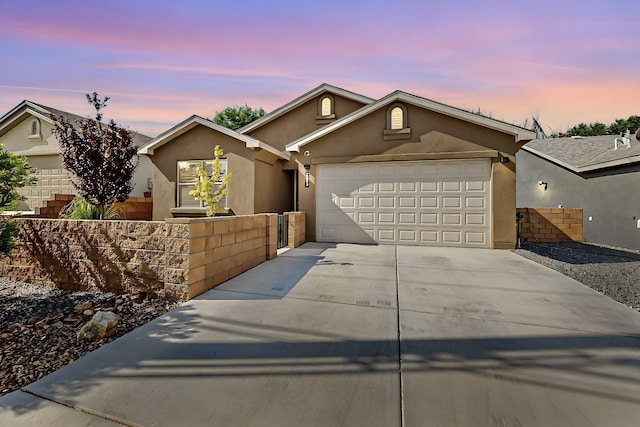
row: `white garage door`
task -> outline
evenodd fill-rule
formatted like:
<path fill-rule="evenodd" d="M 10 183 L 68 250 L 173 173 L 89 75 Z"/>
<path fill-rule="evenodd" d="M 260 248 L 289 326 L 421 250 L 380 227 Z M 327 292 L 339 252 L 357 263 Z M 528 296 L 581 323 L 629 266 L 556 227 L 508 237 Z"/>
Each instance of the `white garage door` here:
<path fill-rule="evenodd" d="M 316 200 L 317 218 L 316 227 L 317 241 L 330 242 L 373 243 L 490 247 L 490 160 L 474 160 L 453 162 L 407 162 L 319 165 L 317 172 Z"/>
<path fill-rule="evenodd" d="M 46 201 L 54 199 L 55 194 L 76 194 L 69 177 L 69 173 L 66 169 L 60 168 L 38 168 L 35 174 L 38 180 L 37 185 L 20 188 L 19 193 L 27 198 L 26 202 L 31 210 L 44 206 Z"/>

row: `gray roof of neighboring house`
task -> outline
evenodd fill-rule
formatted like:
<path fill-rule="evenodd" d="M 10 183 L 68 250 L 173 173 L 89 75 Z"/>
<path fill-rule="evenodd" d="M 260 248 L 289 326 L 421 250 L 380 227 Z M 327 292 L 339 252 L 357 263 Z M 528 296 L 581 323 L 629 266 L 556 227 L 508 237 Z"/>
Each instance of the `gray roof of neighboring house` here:
<path fill-rule="evenodd" d="M 530 152 L 567 168 L 575 172 L 584 172 L 613 167 L 623 166 L 633 163 L 640 162 L 640 141 L 632 134 L 629 138 L 630 147 L 626 147 L 622 144 L 623 138 L 619 135 L 538 139 L 530 141 L 521 148 L 524 150 Z M 614 149 L 616 145 L 616 138 L 618 148 Z"/>
<path fill-rule="evenodd" d="M 79 120 L 85 120 L 88 118 L 43 105 L 29 100 L 24 100 L 5 115 L 0 118 L 0 134 L 14 126 L 22 120 L 29 114 L 36 114 L 53 125 L 53 121 L 49 116 L 50 113 L 57 117 L 62 116 L 73 123 Z M 130 130 L 135 144 L 139 145 L 143 145 L 152 139 L 152 137 Z"/>

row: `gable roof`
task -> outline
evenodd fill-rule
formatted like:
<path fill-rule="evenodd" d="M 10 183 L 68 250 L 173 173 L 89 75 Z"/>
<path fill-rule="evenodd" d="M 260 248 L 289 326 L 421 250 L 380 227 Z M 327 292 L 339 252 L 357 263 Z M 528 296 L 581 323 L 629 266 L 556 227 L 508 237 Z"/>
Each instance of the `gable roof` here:
<path fill-rule="evenodd" d="M 201 125 L 228 136 L 244 143 L 247 148 L 259 148 L 269 152 L 284 160 L 290 160 L 290 154 L 278 150 L 263 142 L 249 136 L 240 134 L 237 132 L 219 125 L 212 121 L 196 115 L 195 114 L 153 139 L 147 144 L 138 150 L 139 154 L 153 155 L 156 149 L 185 133 L 197 126 Z"/>
<path fill-rule="evenodd" d="M 50 118 L 50 114 L 58 115 L 62 115 L 71 121 L 78 119 L 82 119 L 82 117 L 76 115 L 52 108 L 27 100 L 24 100 L 3 116 L 0 119 L 0 136 L 6 133 L 30 115 L 34 116 L 51 124 L 55 122 Z"/>
<path fill-rule="evenodd" d="M 301 147 L 313 141 L 361 118 L 371 113 L 387 106 L 395 102 L 404 102 L 452 117 L 509 134 L 514 136 L 516 142 L 524 140 L 530 140 L 536 137 L 536 132 L 498 120 L 476 114 L 428 99 L 404 92 L 400 91 L 395 91 L 382 98 L 359 109 L 337 121 L 298 139 L 286 145 L 286 151 L 299 151 Z"/>
<path fill-rule="evenodd" d="M 640 162 L 640 142 L 632 136 L 629 138 L 630 144 L 629 148 L 625 148 L 618 144 L 618 148 L 614 149 L 617 138 L 620 142 L 622 138 L 618 135 L 538 139 L 531 141 L 522 147 L 522 149 L 578 173 L 625 165 Z"/>
<path fill-rule="evenodd" d="M 74 123 L 79 120 L 86 120 L 86 118 L 78 115 L 57 109 L 27 100 L 24 100 L 0 118 L 0 136 L 2 136 L 21 122 L 26 118 L 31 115 L 51 124 L 54 124 L 54 120 L 51 119 L 50 115 L 58 116 L 62 116 L 72 123 Z M 134 142 L 138 144 L 144 144 L 153 138 L 135 131 L 130 131 L 133 137 Z"/>
<path fill-rule="evenodd" d="M 259 119 L 239 129 L 238 132 L 244 134 L 252 131 L 266 124 L 292 110 L 321 94 L 327 92 L 365 104 L 373 103 L 374 99 L 350 91 L 325 83 L 324 83 L 275 110 Z"/>

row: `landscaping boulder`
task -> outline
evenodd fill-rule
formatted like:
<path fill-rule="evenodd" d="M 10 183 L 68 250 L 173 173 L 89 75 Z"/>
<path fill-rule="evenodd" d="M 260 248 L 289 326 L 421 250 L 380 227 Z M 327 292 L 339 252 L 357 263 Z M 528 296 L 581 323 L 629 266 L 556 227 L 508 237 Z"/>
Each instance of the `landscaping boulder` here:
<path fill-rule="evenodd" d="M 96 340 L 113 335 L 116 331 L 116 327 L 118 323 L 118 316 L 112 312 L 98 311 L 94 315 L 90 321 L 83 326 L 82 326 L 77 335 L 78 339 Z"/>

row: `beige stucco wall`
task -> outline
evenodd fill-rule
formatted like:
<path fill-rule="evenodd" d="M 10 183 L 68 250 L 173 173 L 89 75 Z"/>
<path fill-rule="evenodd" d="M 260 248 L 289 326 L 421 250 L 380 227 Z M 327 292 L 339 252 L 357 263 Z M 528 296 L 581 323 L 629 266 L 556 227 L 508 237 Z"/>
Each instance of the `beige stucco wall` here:
<path fill-rule="evenodd" d="M 227 205 L 237 216 L 262 212 L 281 212 L 290 209 L 291 204 L 286 201 L 292 197 L 283 195 L 284 190 L 291 192 L 292 187 L 287 173 L 282 170 L 283 164 L 282 160 L 273 160 L 273 164 L 255 160 L 259 150 L 247 148 L 243 142 L 203 126 L 199 125 L 156 149 L 151 157 L 154 167 L 154 175 L 153 196 L 154 200 L 153 217 L 155 221 L 171 217 L 170 209 L 176 207 L 176 192 L 177 160 L 207 160 L 213 158 L 214 145 L 220 145 L 227 160 L 228 170 L 233 173 L 228 188 Z"/>
<path fill-rule="evenodd" d="M 268 123 L 247 134 L 266 143 L 280 150 L 284 150 L 285 146 L 289 143 L 322 127 L 326 124 L 318 124 L 316 121 L 318 101 L 323 95 L 323 93 Z M 337 120 L 362 107 L 364 104 L 353 100 L 336 95 L 330 94 L 334 97 L 336 120 Z"/>
<path fill-rule="evenodd" d="M 515 243 L 515 153 L 521 144 L 515 144 L 513 136 L 407 104 L 408 112 L 408 125 L 411 129 L 411 139 L 384 141 L 383 132 L 386 126 L 386 108 L 382 108 L 303 147 L 301 151 L 309 151 L 308 158 L 301 153 L 293 153 L 293 160 L 298 163 L 299 183 L 299 209 L 307 214 L 306 232 L 307 240 L 315 240 L 315 180 L 317 164 L 373 161 L 482 158 L 492 158 L 491 190 L 492 208 L 492 247 L 513 247 Z M 310 164 L 310 187 L 304 188 L 304 164 Z M 498 156 L 509 157 L 509 163 L 498 163 Z"/>
<path fill-rule="evenodd" d="M 277 161 L 274 165 L 257 160 L 255 164 L 255 213 L 281 213 L 293 210 L 293 172 L 282 169 L 283 161 Z"/>

